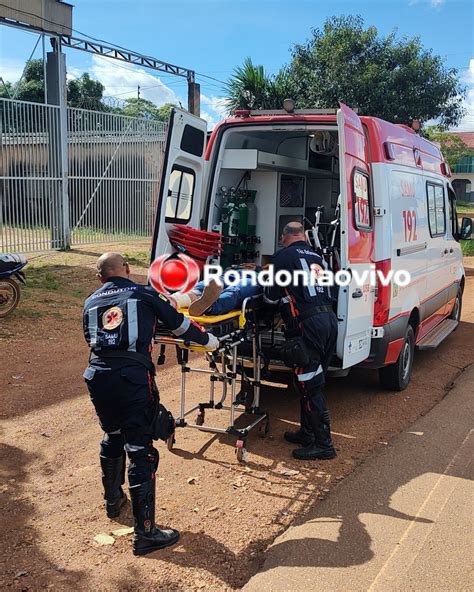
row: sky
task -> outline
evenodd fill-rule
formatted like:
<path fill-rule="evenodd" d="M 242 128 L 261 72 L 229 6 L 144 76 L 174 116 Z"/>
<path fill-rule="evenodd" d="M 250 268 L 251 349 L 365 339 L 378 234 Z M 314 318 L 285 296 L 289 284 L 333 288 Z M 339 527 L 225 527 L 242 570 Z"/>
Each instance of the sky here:
<path fill-rule="evenodd" d="M 312 28 L 321 26 L 327 17 L 360 13 L 367 25 L 375 25 L 383 35 L 396 28 L 400 36 L 420 36 L 423 45 L 445 58 L 448 66 L 457 68 L 461 79 L 468 88 L 466 103 L 468 113 L 460 125 L 460 129 L 474 132 L 474 3 L 470 0 L 330 0 L 75 0 L 73 12 L 73 27 L 80 38 L 88 35 L 196 71 L 201 88 L 201 115 L 213 126 L 224 114 L 222 85 L 232 74 L 233 69 L 250 56 L 255 64 L 262 64 L 268 72 L 274 73 L 291 59 L 291 46 L 309 39 Z M 141 96 L 158 104 L 177 102 L 187 106 L 187 87 L 185 79 L 148 70 L 75 50 L 66 49 L 68 77 L 77 77 L 85 70 L 104 84 L 106 96 L 114 97 L 113 102 L 137 96 L 137 85 L 141 86 Z M 35 46 L 38 35 L 7 27 L 0 27 L 0 76 L 5 80 L 13 81 L 18 79 Z M 32 56 L 42 57 L 41 41 Z"/>

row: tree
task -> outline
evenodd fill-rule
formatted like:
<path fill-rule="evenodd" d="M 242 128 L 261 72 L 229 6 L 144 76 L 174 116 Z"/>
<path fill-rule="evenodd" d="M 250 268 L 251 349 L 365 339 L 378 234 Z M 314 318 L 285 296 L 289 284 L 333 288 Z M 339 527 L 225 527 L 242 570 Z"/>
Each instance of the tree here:
<path fill-rule="evenodd" d="M 360 16 L 334 17 L 327 20 L 322 29 L 313 29 L 311 38 L 305 45 L 296 45 L 293 50 L 293 59 L 289 67 L 296 93 L 297 104 L 302 107 L 318 106 L 323 107 L 334 107 L 341 101 L 358 108 L 362 114 L 368 114 L 398 123 L 411 124 L 413 119 L 427 120 L 438 119 L 442 128 L 457 124 L 463 114 L 462 99 L 465 91 L 459 82 L 456 69 L 446 67 L 442 58 L 423 48 L 418 37 L 397 39 L 395 30 L 386 37 L 379 36 L 376 27 L 364 28 L 364 21 Z"/>
<path fill-rule="evenodd" d="M 453 170 L 458 161 L 462 158 L 468 156 L 474 156 L 474 150 L 470 148 L 462 139 L 460 136 L 455 133 L 446 133 L 438 126 L 432 126 L 423 130 L 423 135 L 434 143 L 438 144 L 451 169 Z"/>
<path fill-rule="evenodd" d="M 99 81 L 92 79 L 88 73 L 83 73 L 80 78 L 70 80 L 67 85 L 67 98 L 69 106 L 94 110 L 105 110 L 105 105 L 101 102 L 105 88 Z"/>
<path fill-rule="evenodd" d="M 40 103 L 44 103 L 44 72 L 42 59 L 35 59 L 28 62 L 25 68 L 22 78 L 15 83 L 7 82 L 0 86 L 0 97 L 14 98 L 21 100 Z M 75 107 L 81 107 L 89 109 L 103 110 L 106 107 L 101 103 L 103 96 L 104 86 L 98 81 L 91 78 L 88 73 L 83 73 L 80 78 L 70 80 L 67 84 L 67 96 L 69 105 Z"/>
<path fill-rule="evenodd" d="M 168 121 L 171 109 L 175 105 L 171 103 L 167 103 L 161 107 L 157 107 L 152 101 L 141 98 L 130 98 L 125 100 L 125 106 L 119 111 L 123 114 L 128 116 L 137 117 L 148 119 L 152 119 L 160 121 Z"/>
<path fill-rule="evenodd" d="M 357 16 L 328 18 L 321 29 L 312 29 L 312 36 L 305 44 L 293 46 L 292 60 L 275 78 L 265 76 L 263 69 L 252 71 L 251 61 L 247 60 L 242 67 L 238 68 L 226 87 L 229 107 L 250 106 L 254 108 L 279 108 L 284 95 L 294 98 L 298 108 L 326 108 L 337 107 L 340 101 L 357 108 L 361 114 L 367 114 L 398 123 L 410 124 L 414 118 L 423 121 L 438 119 L 440 126 L 444 129 L 457 123 L 463 115 L 462 103 L 465 90 L 459 82 L 456 68 L 447 68 L 442 58 L 423 48 L 419 39 L 397 38 L 396 30 L 384 37 L 380 35 L 375 27 L 365 28 L 363 19 Z M 278 88 L 277 93 L 268 91 L 271 86 Z"/>
<path fill-rule="evenodd" d="M 281 70 L 276 76 L 271 76 L 265 73 L 263 65 L 254 65 L 251 58 L 247 58 L 242 66 L 235 68 L 233 76 L 226 85 L 227 100 L 226 101 L 229 112 L 239 109 L 268 109 L 280 107 L 284 99 L 290 91 L 288 78 L 285 70 Z"/>
<path fill-rule="evenodd" d="M 5 82 L 0 88 L 0 97 L 9 98 L 15 98 L 19 100 L 44 103 L 44 81 L 43 60 L 38 59 L 27 62 L 22 78 L 15 83 Z"/>

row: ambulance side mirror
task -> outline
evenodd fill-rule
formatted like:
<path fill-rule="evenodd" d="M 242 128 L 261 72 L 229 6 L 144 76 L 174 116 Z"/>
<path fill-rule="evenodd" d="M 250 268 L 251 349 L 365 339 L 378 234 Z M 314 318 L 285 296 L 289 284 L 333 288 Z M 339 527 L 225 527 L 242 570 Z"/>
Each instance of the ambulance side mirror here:
<path fill-rule="evenodd" d="M 460 237 L 461 240 L 469 240 L 471 239 L 472 229 L 472 219 L 467 217 L 463 217 L 462 220 L 461 224 Z"/>

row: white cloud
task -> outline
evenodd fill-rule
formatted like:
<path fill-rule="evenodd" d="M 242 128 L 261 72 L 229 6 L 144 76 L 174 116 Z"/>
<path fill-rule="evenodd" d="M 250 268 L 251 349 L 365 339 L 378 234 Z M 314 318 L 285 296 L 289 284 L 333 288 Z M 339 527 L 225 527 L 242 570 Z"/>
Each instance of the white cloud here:
<path fill-rule="evenodd" d="M 15 83 L 21 76 L 26 62 L 2 58 L 2 62 L 0 70 L 0 77 L 6 82 L 10 82 Z"/>
<path fill-rule="evenodd" d="M 222 97 L 210 96 L 201 93 L 201 117 L 208 122 L 208 129 L 212 130 L 218 122 L 226 117 L 227 113 L 225 106 L 225 101 Z"/>
<path fill-rule="evenodd" d="M 466 110 L 466 114 L 461 121 L 459 125 L 456 129 L 460 131 L 474 131 L 474 58 L 470 59 L 469 67 L 461 72 L 461 82 L 467 86 L 467 94 L 464 100 L 464 106 Z"/>
<path fill-rule="evenodd" d="M 160 78 L 151 74 L 140 68 L 135 68 L 131 65 L 123 66 L 110 59 L 94 55 L 92 58 L 92 65 L 89 71 L 92 77 L 99 80 L 105 87 L 104 96 L 118 96 L 123 99 L 137 96 L 137 89 L 140 85 L 140 94 L 142 98 L 149 100 L 159 106 L 169 102 L 177 103 L 179 100 L 174 91 L 163 83 Z"/>
<path fill-rule="evenodd" d="M 445 2 L 447 0 L 409 0 L 408 4 L 411 6 L 418 4 L 421 2 L 428 3 L 431 7 L 436 9 L 441 7 Z"/>

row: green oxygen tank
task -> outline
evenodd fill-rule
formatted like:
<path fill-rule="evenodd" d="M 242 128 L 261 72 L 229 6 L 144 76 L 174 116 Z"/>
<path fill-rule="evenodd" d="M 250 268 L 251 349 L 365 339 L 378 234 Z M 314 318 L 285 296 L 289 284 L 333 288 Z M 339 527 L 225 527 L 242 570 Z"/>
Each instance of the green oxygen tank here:
<path fill-rule="evenodd" d="M 225 268 L 239 262 L 240 258 L 239 237 L 239 219 L 238 202 L 235 187 L 229 188 L 223 187 L 221 189 L 224 200 L 221 217 L 222 225 L 222 233 L 224 237 L 224 243 L 223 252 L 220 259 L 221 267 Z"/>
<path fill-rule="evenodd" d="M 255 202 L 257 191 L 255 190 L 247 190 L 247 201 L 248 223 L 248 235 L 251 237 L 256 237 L 257 215 L 257 205 L 256 207 Z"/>

